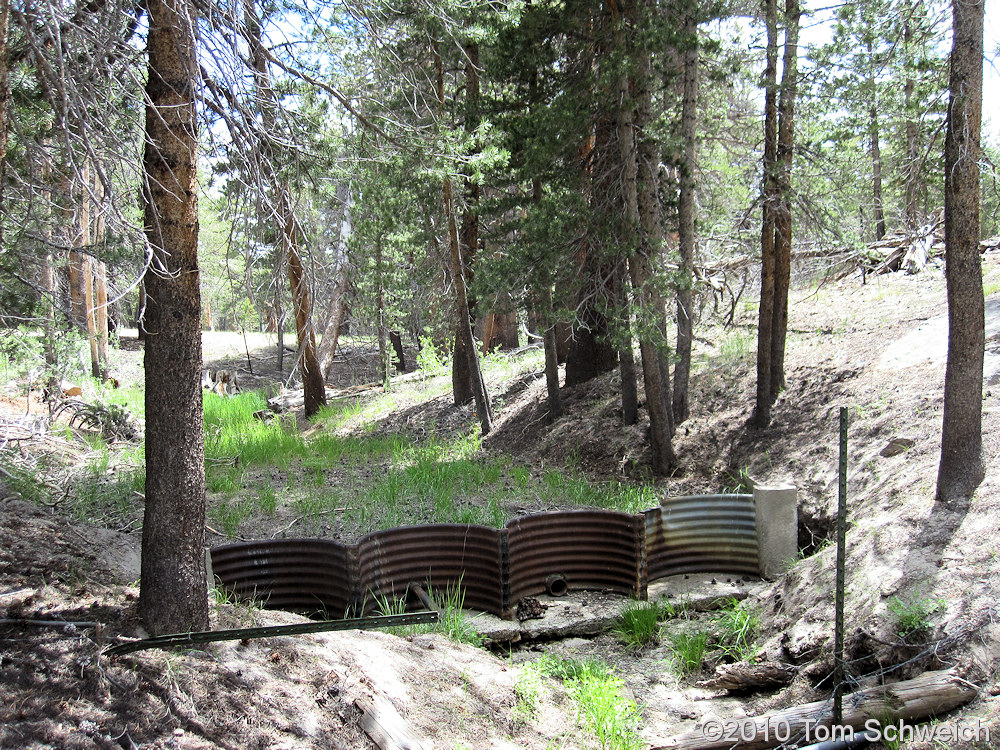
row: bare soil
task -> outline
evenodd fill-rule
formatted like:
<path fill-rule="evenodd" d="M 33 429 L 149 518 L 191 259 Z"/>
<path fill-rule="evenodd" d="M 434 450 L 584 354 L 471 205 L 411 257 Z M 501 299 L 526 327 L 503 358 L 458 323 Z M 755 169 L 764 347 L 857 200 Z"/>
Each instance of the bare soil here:
<path fill-rule="evenodd" d="M 0 619 L 100 623 L 100 627 L 0 623 L 0 748 L 372 748 L 358 724 L 357 698 L 385 697 L 432 748 L 529 748 L 594 746 L 578 727 L 574 707 L 554 681 L 533 718 L 516 713 L 514 687 L 521 664 L 545 651 L 600 656 L 617 669 L 642 709 L 644 738 L 654 743 L 711 716 L 738 717 L 825 696 L 832 664 L 833 548 L 829 545 L 837 493 L 837 423 L 840 406 L 850 409 L 848 568 L 848 644 L 852 674 L 862 684 L 908 677 L 926 669 L 955 664 L 983 693 L 960 717 L 985 719 L 1000 737 L 1000 604 L 997 520 L 1000 516 L 1000 388 L 991 372 L 983 396 L 986 479 L 968 504 L 944 507 L 933 502 L 940 438 L 944 364 L 939 319 L 946 311 L 941 269 L 929 268 L 917 276 L 896 274 L 801 287 L 792 293 L 786 387 L 766 431 L 747 428 L 753 397 L 753 310 L 743 308 L 729 331 L 702 321 L 692 396 L 693 416 L 679 428 L 675 447 L 683 465 L 678 475 L 656 483 L 663 495 L 732 489 L 748 481 L 793 481 L 800 490 L 800 543 L 804 554 L 784 578 L 750 596 L 749 603 L 762 615 L 761 657 L 795 665 L 798 675 L 790 686 L 773 694 L 724 698 L 694 685 L 705 673 L 680 680 L 670 672 L 668 638 L 637 653 L 611 634 L 528 645 L 507 657 L 428 635 L 402 637 L 384 633 L 348 633 L 223 644 L 185 653 L 143 652 L 113 661 L 98 656 L 105 644 L 140 633 L 135 613 L 139 537 L 60 517 L 55 510 L 22 501 L 4 488 L 0 502 Z M 491 388 L 504 402 L 495 432 L 484 442 L 484 451 L 508 454 L 527 466 L 570 465 L 597 481 L 644 478 L 646 423 L 622 430 L 614 373 L 565 392 L 567 415 L 549 424 L 544 412 L 544 381 L 537 372 Z M 207 335 L 205 362 L 237 369 L 246 386 L 275 385 L 289 375 L 293 354 L 279 374 L 274 347 L 250 348 L 250 361 L 236 336 Z M 473 416 L 441 397 L 402 405 L 375 428 L 384 431 L 466 430 Z M 214 627 L 294 621 L 296 616 L 223 603 L 213 605 Z M 900 639 L 890 606 L 895 600 L 929 602 L 928 629 L 918 638 Z M 373 381 L 375 362 L 367 351 L 345 354 L 337 387 Z M 141 353 L 125 335 L 119 367 L 138 376 Z M 27 408 L 23 395 L 6 393 L 0 408 L 14 417 Z M 987 284 L 1000 282 L 1000 259 L 993 252 L 984 257 Z M 890 442 L 903 437 L 913 445 L 896 455 L 881 455 Z M 996 355 L 1000 342 L 993 328 L 986 347 Z M 30 439 L 3 450 L 32 451 Z M 697 615 L 695 625 L 708 623 L 711 615 Z"/>

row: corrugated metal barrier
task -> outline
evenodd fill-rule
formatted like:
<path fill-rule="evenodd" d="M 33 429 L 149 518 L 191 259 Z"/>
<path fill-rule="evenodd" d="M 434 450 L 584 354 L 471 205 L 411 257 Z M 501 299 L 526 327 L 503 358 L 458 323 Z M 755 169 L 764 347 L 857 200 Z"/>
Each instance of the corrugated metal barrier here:
<path fill-rule="evenodd" d="M 682 573 L 708 572 L 758 575 L 759 567 L 753 495 L 746 494 L 677 497 L 664 500 L 660 507 L 644 511 L 647 576 L 651 580 Z"/>
<path fill-rule="evenodd" d="M 666 499 L 661 506 L 638 514 L 588 510 L 545 513 L 516 518 L 500 530 L 475 525 L 448 524 L 402 527 L 368 534 L 353 546 L 319 539 L 284 539 L 224 545 L 211 550 L 213 571 L 225 589 L 239 597 L 259 599 L 266 607 L 334 617 L 376 609 L 381 598 L 392 600 L 405 597 L 410 583 L 428 586 L 437 593 L 457 584 L 463 588 L 466 607 L 510 618 L 520 598 L 548 592 L 559 594 L 567 590 L 608 590 L 645 599 L 647 582 L 679 573 L 709 572 L 757 575 L 759 571 L 753 495 L 707 495 Z"/>

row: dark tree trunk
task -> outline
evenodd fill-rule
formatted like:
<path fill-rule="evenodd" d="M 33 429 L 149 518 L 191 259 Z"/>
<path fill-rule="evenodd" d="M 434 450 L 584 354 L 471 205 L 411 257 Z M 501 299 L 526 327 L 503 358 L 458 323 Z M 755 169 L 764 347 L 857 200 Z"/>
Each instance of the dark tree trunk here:
<path fill-rule="evenodd" d="M 195 44 L 195 7 L 182 0 L 150 0 L 147 4 L 149 69 L 147 87 L 144 201 L 144 223 L 153 261 L 145 282 L 147 296 L 145 361 L 146 475 L 139 613 L 151 634 L 206 630 L 209 625 L 205 560 L 205 492 L 201 371 L 201 310 L 197 248 L 198 231 L 196 163 L 197 125 L 195 106 L 197 63 Z"/>
<path fill-rule="evenodd" d="M 764 0 L 767 35 L 766 49 L 764 123 L 761 248 L 761 286 L 758 320 L 757 371 L 756 401 L 751 421 L 758 428 L 766 427 L 770 423 L 771 405 L 771 361 L 775 287 L 775 216 L 778 190 L 777 185 L 777 11 L 776 0 Z"/>
<path fill-rule="evenodd" d="M 298 249 L 299 229 L 290 205 L 290 198 L 286 190 L 282 189 L 281 201 L 284 207 L 284 238 L 286 243 L 288 275 L 295 312 L 296 331 L 301 360 L 301 365 L 304 393 L 304 413 L 306 417 L 314 416 L 327 403 L 324 377 L 319 364 L 315 335 L 311 315 L 312 306 L 308 283 Z"/>
<path fill-rule="evenodd" d="M 875 224 L 875 241 L 881 240 L 886 235 L 886 224 L 884 208 L 882 177 L 882 159 L 879 141 L 880 133 L 877 108 L 873 104 L 869 111 L 869 134 L 871 150 L 872 166 L 873 205 Z"/>
<path fill-rule="evenodd" d="M 953 0 L 953 44 L 950 73 L 950 93 L 945 152 L 945 205 L 946 275 L 949 315 L 948 359 L 946 368 L 941 458 L 937 483 L 937 501 L 946 502 L 969 499 L 985 475 L 981 435 L 984 350 L 984 304 L 980 250 L 980 176 L 984 0 Z"/>
<path fill-rule="evenodd" d="M 575 325 L 567 353 L 565 382 L 566 386 L 573 386 L 587 381 L 612 370 L 617 366 L 617 353 L 610 339 L 607 317 L 598 307 L 597 301 L 592 296 L 597 294 L 594 286 L 588 286 L 588 291 L 583 292 L 584 296 L 590 294 L 592 299 L 585 301 L 580 320 Z M 593 283 L 599 284 L 600 274 L 595 274 L 590 277 Z M 610 292 L 603 289 L 602 293 L 611 296 Z"/>
<path fill-rule="evenodd" d="M 458 230 L 451 177 L 447 175 L 443 181 L 443 205 L 448 236 L 449 254 L 456 297 L 457 334 L 453 370 L 453 384 L 457 384 L 457 371 L 461 368 L 468 368 L 468 383 L 471 389 L 480 422 L 482 436 L 486 436 L 492 429 L 492 410 L 480 367 L 479 357 L 472 330 L 472 314 L 467 284 L 466 266 Z M 442 112 L 445 105 L 444 69 L 438 45 L 434 44 L 434 59 L 436 71 L 437 102 Z M 466 96 L 478 98 L 478 67 L 467 60 L 466 72 L 469 91 Z M 475 236 L 478 245 L 478 218 L 471 227 L 466 227 L 467 231 L 474 228 L 475 235 L 470 231 L 465 235 L 467 242 Z M 455 404 L 464 403 L 459 401 L 459 393 L 456 387 Z M 475 245 L 470 245 L 469 250 L 475 250 Z M 459 359 L 459 350 L 463 355 Z"/>
<path fill-rule="evenodd" d="M 635 425 L 638 421 L 638 403 L 637 374 L 631 336 L 629 333 L 628 340 L 619 351 L 619 367 L 621 379 L 621 394 L 623 421 L 624 426 Z"/>
<path fill-rule="evenodd" d="M 911 15 L 911 8 L 905 8 L 904 13 L 904 50 L 906 69 L 906 78 L 904 84 L 904 102 L 906 157 L 904 176 L 905 181 L 904 212 L 904 220 L 908 232 L 915 232 L 919 224 L 919 205 L 918 198 L 919 190 L 920 158 L 917 147 L 918 135 L 918 126 L 914 111 L 913 99 L 915 91 L 915 81 L 912 70 L 915 64 L 912 50 L 913 40 L 913 23 Z"/>
<path fill-rule="evenodd" d="M 869 80 L 871 99 L 869 109 L 869 131 L 870 151 L 872 162 L 872 186 L 875 240 L 879 241 L 886 235 L 886 225 L 884 207 L 882 177 L 882 161 L 880 145 L 880 130 L 878 116 L 877 83 L 873 73 Z M 869 35 L 866 44 L 866 49 L 870 65 L 874 65 L 872 40 Z"/>
<path fill-rule="evenodd" d="M 676 292 L 677 302 L 677 346 L 672 405 L 674 425 L 683 423 L 690 415 L 689 387 L 693 333 L 693 299 L 695 232 L 695 173 L 697 150 L 697 101 L 699 66 L 698 32 L 695 12 L 692 7 L 686 14 L 683 60 L 683 86 L 681 132 L 683 143 L 678 210 L 678 241 L 680 256 L 680 269 Z"/>
<path fill-rule="evenodd" d="M 788 314 L 788 297 L 790 281 L 792 239 L 792 197 L 791 178 L 794 149 L 794 109 L 797 86 L 797 46 L 800 10 L 798 0 L 786 0 L 786 26 L 782 81 L 778 108 L 779 114 L 777 141 L 778 203 L 775 215 L 774 266 L 774 300 L 771 345 L 769 392 L 772 405 L 785 385 L 784 361 Z"/>
<path fill-rule="evenodd" d="M 640 250 L 636 258 L 637 274 L 633 274 L 633 283 L 643 301 L 642 305 L 657 334 L 658 341 L 649 336 L 640 339 L 646 403 L 650 416 L 654 472 L 663 475 L 672 475 L 677 465 L 672 443 L 674 428 L 669 367 L 666 363 L 666 311 L 664 299 L 652 281 L 653 269 L 658 265 L 663 243 L 662 215 L 659 199 L 658 146 L 645 128 L 653 122 L 650 87 L 652 80 L 650 50 L 641 48 L 637 52 L 636 75 L 637 106 L 636 123 L 638 135 L 638 204 L 641 223 L 641 237 Z"/>
<path fill-rule="evenodd" d="M 472 283 L 474 273 L 473 269 L 479 244 L 478 204 L 481 192 L 479 184 L 473 180 L 466 180 L 465 186 L 467 206 L 463 214 L 459 245 L 469 319 L 467 323 L 461 320 L 457 323 L 452 371 L 454 402 L 457 406 L 472 402 L 476 396 L 476 373 L 479 369 L 474 336 L 470 336 L 471 344 L 465 337 L 465 328 L 474 326 L 476 301 L 468 292 L 468 285 Z M 479 77 L 478 45 L 472 44 L 465 46 L 466 109 L 466 131 L 472 132 L 478 119 Z M 443 106 L 443 77 L 439 82 L 441 102 Z M 474 356 L 477 362 L 472 362 Z"/>
<path fill-rule="evenodd" d="M 516 313 L 512 312 L 488 313 L 482 321 L 482 348 L 484 354 L 498 350 L 510 350 L 517 349 L 519 345 L 518 329 Z"/>

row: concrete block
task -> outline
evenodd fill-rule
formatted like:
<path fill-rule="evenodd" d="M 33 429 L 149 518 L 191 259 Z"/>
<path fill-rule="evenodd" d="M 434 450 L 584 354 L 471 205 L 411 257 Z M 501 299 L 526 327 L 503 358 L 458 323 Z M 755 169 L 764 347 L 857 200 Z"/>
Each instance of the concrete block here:
<path fill-rule="evenodd" d="M 784 574 L 798 558 L 797 488 L 791 484 L 778 484 L 770 486 L 754 485 L 754 499 L 760 571 L 761 576 L 768 579 L 774 579 Z"/>

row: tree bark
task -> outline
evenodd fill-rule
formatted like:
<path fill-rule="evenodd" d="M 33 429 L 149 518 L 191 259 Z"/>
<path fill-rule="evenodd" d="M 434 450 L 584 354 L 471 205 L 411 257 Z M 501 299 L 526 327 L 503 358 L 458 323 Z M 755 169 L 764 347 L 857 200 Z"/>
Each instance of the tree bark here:
<path fill-rule="evenodd" d="M 473 394 L 480 423 L 482 436 L 486 436 L 492 429 L 492 417 L 491 408 L 480 368 L 478 353 L 473 336 L 467 289 L 465 281 L 453 201 L 453 188 L 451 178 L 445 177 L 443 185 L 444 205 L 449 235 L 449 242 L 456 294 L 459 330 L 471 376 Z"/>
<path fill-rule="evenodd" d="M 468 367 L 470 384 L 480 422 L 482 437 L 492 431 L 492 414 L 488 396 L 482 376 L 477 348 L 474 340 L 469 296 L 466 281 L 465 265 L 462 255 L 462 244 L 459 237 L 453 194 L 454 190 L 451 176 L 446 176 L 443 181 L 443 205 L 448 235 L 450 260 L 456 297 L 457 328 L 456 349 L 453 370 L 453 385 L 456 377 L 455 370 L 462 364 Z M 444 70 L 439 45 L 434 42 L 434 58 L 436 74 L 437 103 L 443 112 L 445 103 Z M 458 354 L 460 344 L 464 355 L 460 361 Z M 455 395 L 457 405 L 459 395 L 457 389 Z"/>
<path fill-rule="evenodd" d="M 346 299 L 349 283 L 347 254 L 346 250 L 351 231 L 351 191 L 348 187 L 344 201 L 344 211 L 338 236 L 335 262 L 330 300 L 328 306 L 323 334 L 319 344 L 318 356 L 322 373 L 325 378 L 329 377 L 333 364 L 339 339 L 340 330 L 346 313 Z"/>
<path fill-rule="evenodd" d="M 777 199 L 777 28 L 777 0 L 764 0 L 767 35 L 766 49 L 764 122 L 761 250 L 761 286 L 758 319 L 757 374 L 756 404 L 751 420 L 754 427 L 763 428 L 770 424 L 771 404 L 771 373 L 772 333 L 775 298 L 775 215 Z"/>
<path fill-rule="evenodd" d="M 616 43 L 631 62 L 634 71 L 632 85 L 623 73 L 619 81 L 619 93 L 622 104 L 619 115 L 619 145 L 623 168 L 626 219 L 638 241 L 628 264 L 638 307 L 641 332 L 639 340 L 647 409 L 649 414 L 654 473 L 668 475 L 674 471 L 676 460 L 672 446 L 673 420 L 669 373 L 663 350 L 666 345 L 665 304 L 653 281 L 653 271 L 663 243 L 662 219 L 659 201 L 658 146 L 644 129 L 652 120 L 651 82 L 652 78 L 650 52 L 645 46 L 632 44 L 625 38 L 625 27 L 616 28 Z M 636 9 L 630 4 L 622 16 L 634 24 Z"/>
<path fill-rule="evenodd" d="M 914 233 L 920 224 L 918 198 L 920 157 L 917 149 L 918 127 L 914 112 L 913 98 L 915 91 L 915 80 L 912 73 L 914 62 L 912 49 L 913 37 L 912 5 L 904 9 L 904 34 L 903 45 L 906 69 L 906 76 L 904 84 L 904 102 L 906 157 L 904 173 L 905 185 L 904 208 L 904 220 L 909 233 Z"/>
<path fill-rule="evenodd" d="M 861 690 L 844 697 L 844 715 L 838 724 L 842 727 L 852 727 L 860 733 L 871 719 L 895 726 L 900 722 L 909 723 L 944 714 L 974 699 L 977 694 L 976 688 L 953 671 L 926 672 L 914 679 Z M 817 727 L 832 727 L 831 700 L 822 700 L 732 722 L 738 728 L 734 736 L 728 730 L 709 738 L 703 726 L 660 743 L 654 742 L 651 750 L 761 750 L 786 746 L 788 738 L 801 737 L 810 727 L 815 739 Z M 841 730 L 833 732 L 832 737 L 838 740 Z"/>
<path fill-rule="evenodd" d="M 291 193 L 287 184 L 280 179 L 273 161 L 273 156 L 263 139 L 254 145 L 256 154 L 260 161 L 259 167 L 270 194 L 271 211 L 281 223 L 283 247 L 294 312 L 302 380 L 305 397 L 304 410 L 306 417 L 314 416 L 326 403 L 325 380 L 319 361 L 312 318 L 312 302 L 308 281 L 300 252 L 301 231 L 293 208 Z M 244 10 L 246 36 L 249 47 L 255 87 L 260 106 L 263 125 L 268 133 L 273 131 L 278 103 L 269 78 L 268 64 L 261 40 L 260 20 L 253 0 L 246 0 Z M 279 355 L 279 370 L 283 365 L 283 323 L 280 313 L 280 287 L 276 283 L 275 300 L 277 319 Z"/>
<path fill-rule="evenodd" d="M 680 267 L 676 290 L 677 306 L 677 341 L 672 403 L 674 424 L 680 424 L 688 418 L 690 413 L 689 387 L 693 333 L 693 299 L 695 232 L 695 174 L 697 151 L 697 102 L 699 67 L 698 26 L 694 8 L 689 8 L 685 17 L 684 27 L 683 80 L 681 131 L 683 150 L 680 171 L 678 214 L 678 247 L 680 255 Z"/>
<path fill-rule="evenodd" d="M 982 449 L 982 392 L 985 336 L 984 305 L 980 251 L 980 177 L 984 0 L 953 0 L 953 45 L 950 74 L 950 91 L 945 152 L 945 217 L 946 279 L 949 315 L 948 359 L 946 367 L 941 457 L 937 483 L 937 501 L 947 502 L 970 498 L 983 479 L 985 471 Z"/>
<path fill-rule="evenodd" d="M 769 395 L 772 405 L 785 385 L 784 359 L 788 317 L 788 297 L 790 281 L 792 238 L 793 234 L 791 176 L 794 151 L 794 110 L 797 87 L 798 34 L 800 11 L 798 0 L 786 0 L 785 7 L 786 24 L 782 79 L 778 107 L 777 159 L 778 175 L 778 204 L 775 213 L 774 268 L 774 302 L 771 341 Z"/>
<path fill-rule="evenodd" d="M 197 124 L 195 101 L 198 68 L 195 43 L 195 7 L 183 0 L 151 0 L 147 3 L 149 72 L 146 88 L 146 142 L 144 154 L 144 224 L 152 255 L 152 268 L 146 276 L 147 299 L 145 360 L 146 466 L 146 496 L 143 528 L 139 614 L 151 634 L 205 630 L 209 626 L 205 558 L 205 493 L 201 367 L 201 345 L 196 162 Z"/>
<path fill-rule="evenodd" d="M 870 153 L 872 161 L 872 186 L 875 242 L 879 241 L 886 235 L 886 223 L 884 209 L 882 177 L 882 162 L 880 146 L 880 131 L 878 115 L 877 83 L 873 72 L 869 79 L 871 101 L 869 108 L 869 123 L 868 132 L 870 144 Z M 870 66 L 874 66 L 872 38 L 868 36 L 866 43 L 866 49 Z"/>
<path fill-rule="evenodd" d="M 290 196 L 286 188 L 281 188 L 280 198 L 284 222 L 284 237 L 288 276 L 294 307 L 297 339 L 301 360 L 301 369 L 304 393 L 304 413 L 306 417 L 314 416 L 326 402 L 325 381 L 319 362 L 311 312 L 312 308 L 311 297 L 305 272 L 298 249 L 299 228 L 290 203 Z"/>

